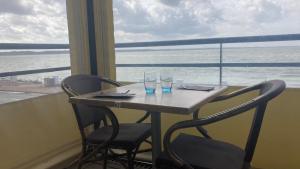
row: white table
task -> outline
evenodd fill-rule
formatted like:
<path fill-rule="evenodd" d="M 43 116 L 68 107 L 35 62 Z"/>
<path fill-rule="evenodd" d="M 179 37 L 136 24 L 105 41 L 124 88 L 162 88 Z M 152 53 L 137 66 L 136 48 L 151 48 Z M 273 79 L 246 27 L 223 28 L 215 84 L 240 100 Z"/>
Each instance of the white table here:
<path fill-rule="evenodd" d="M 77 96 L 70 99 L 70 102 L 75 103 L 80 103 L 89 105 L 94 106 L 104 106 L 118 108 L 122 108 L 142 110 L 147 111 L 151 113 L 152 133 L 152 157 L 153 165 L 155 164 L 155 160 L 158 156 L 161 151 L 161 113 L 185 114 L 187 115 L 194 112 L 202 106 L 207 103 L 226 90 L 227 86 L 215 86 L 215 89 L 209 92 L 205 91 L 184 90 L 172 88 L 172 93 L 166 94 L 162 93 L 158 85 L 156 94 L 150 95 L 145 94 L 144 86 L 141 82 L 136 84 L 133 84 L 116 88 L 106 90 L 102 90 L 102 92 L 125 92 L 130 89 L 130 93 L 136 94 L 133 98 L 125 99 L 94 98 L 93 96 L 97 95 L 98 92 Z"/>

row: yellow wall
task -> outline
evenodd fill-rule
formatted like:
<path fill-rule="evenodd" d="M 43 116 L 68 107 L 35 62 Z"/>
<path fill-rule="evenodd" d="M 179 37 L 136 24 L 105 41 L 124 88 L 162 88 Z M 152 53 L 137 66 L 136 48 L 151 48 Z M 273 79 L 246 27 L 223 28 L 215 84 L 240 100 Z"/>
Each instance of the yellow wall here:
<path fill-rule="evenodd" d="M 64 94 L 55 94 L 3 105 L 0 105 L 0 169 L 8 169 L 33 168 L 34 165 L 47 161 L 51 158 L 62 154 L 73 147 L 78 151 L 80 147 L 79 140 L 80 136 L 76 124 L 74 114 Z M 253 163 L 255 167 L 266 169 L 299 169 L 300 151 L 300 138 L 299 133 L 300 125 L 299 121 L 300 117 L 300 106 L 299 101 L 300 93 L 300 89 L 287 89 L 284 93 L 269 104 L 254 157 Z M 245 142 L 249 128 L 250 120 L 252 113 L 241 115 L 233 119 L 207 127 L 211 134 L 216 138 L 223 139 L 242 146 Z M 115 110 L 121 122 L 131 122 L 143 114 L 138 111 L 128 110 Z M 162 122 L 163 132 L 172 124 L 178 121 L 190 119 L 190 116 L 162 114 Z M 223 104 L 213 104 L 205 106 L 201 111 L 207 114 L 223 109 L 228 103 Z M 239 100 L 232 100 L 230 104 L 235 104 Z M 187 132 L 195 132 L 193 129 Z"/>
<path fill-rule="evenodd" d="M 264 169 L 300 169 L 299 159 L 300 161 L 300 137 L 299 133 L 300 125 L 299 121 L 300 117 L 300 104 L 299 100 L 300 96 L 300 89 L 287 89 L 284 93 L 272 101 L 268 106 L 263 123 L 259 139 L 253 161 L 253 166 Z M 208 131 L 215 138 L 228 141 L 238 145 L 244 147 L 252 118 L 253 113 L 250 112 L 222 122 L 207 126 Z M 228 102 L 211 104 L 204 107 L 201 111 L 201 115 L 210 114 L 222 110 L 229 105 L 237 105 L 241 100 L 235 99 Z M 192 116 L 166 114 L 162 114 L 162 132 L 164 133 L 168 127 L 176 122 L 184 120 L 191 119 Z M 121 121 L 126 121 L 126 122 L 135 120 L 137 116 L 141 116 L 143 114 L 137 111 L 126 110 L 124 111 L 118 111 L 118 116 Z M 191 133 L 197 134 L 195 129 L 183 131 Z M 246 100 L 251 95 L 247 95 L 242 98 L 242 100 Z M 128 112 L 133 115 L 128 116 Z"/>
<path fill-rule="evenodd" d="M 49 162 L 48 160 L 67 150 L 71 150 L 73 146 L 78 148 L 80 141 L 80 136 L 77 130 L 76 122 L 70 105 L 67 102 L 66 97 L 62 94 L 53 94 L 32 99 L 1 105 L 0 106 L 0 169 L 7 169 L 32 168 L 36 165 L 46 161 Z"/>

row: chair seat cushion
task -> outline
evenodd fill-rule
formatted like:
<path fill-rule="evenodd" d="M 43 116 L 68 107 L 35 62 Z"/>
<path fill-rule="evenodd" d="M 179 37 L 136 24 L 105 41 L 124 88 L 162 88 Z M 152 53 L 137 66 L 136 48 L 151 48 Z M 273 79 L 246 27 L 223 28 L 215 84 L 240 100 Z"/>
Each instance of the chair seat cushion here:
<path fill-rule="evenodd" d="M 180 134 L 171 144 L 171 149 L 175 151 L 178 156 L 190 164 L 197 169 L 242 169 L 243 165 L 245 153 L 242 149 L 234 145 L 223 142 L 205 138 L 184 134 Z M 157 168 L 177 168 L 170 158 L 163 152 L 159 157 L 156 162 Z"/>
<path fill-rule="evenodd" d="M 119 132 L 115 139 L 110 143 L 110 147 L 115 148 L 133 148 L 137 146 L 140 143 L 151 135 L 151 124 L 147 123 L 134 123 L 130 124 L 120 124 L 119 127 Z M 96 130 L 89 135 L 87 137 L 87 141 L 91 143 L 100 143 L 107 139 L 111 136 L 112 132 L 112 128 L 113 127 L 109 126 L 107 127 L 103 127 Z"/>

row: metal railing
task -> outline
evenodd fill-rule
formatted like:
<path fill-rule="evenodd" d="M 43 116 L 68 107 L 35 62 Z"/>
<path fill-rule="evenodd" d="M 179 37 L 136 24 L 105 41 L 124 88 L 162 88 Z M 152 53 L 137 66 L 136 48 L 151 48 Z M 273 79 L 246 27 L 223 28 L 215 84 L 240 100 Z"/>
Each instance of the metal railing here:
<path fill-rule="evenodd" d="M 256 36 L 234 37 L 217 38 L 197 39 L 183 40 L 161 41 L 145 42 L 123 43 L 119 43 L 115 44 L 115 48 L 128 48 L 151 47 L 176 46 L 196 45 L 215 44 L 219 44 L 219 63 L 188 63 L 172 64 L 174 63 L 166 64 L 159 64 L 161 63 L 153 64 L 116 64 L 116 67 L 215 67 L 219 68 L 219 82 L 222 83 L 223 71 L 223 67 L 300 67 L 300 62 L 262 63 L 223 63 L 223 44 L 236 43 L 264 42 L 287 41 L 300 41 L 300 34 L 286 34 L 284 35 L 276 35 Z M 0 45 L 0 49 L 68 49 L 70 45 L 64 44 L 32 44 L 2 43 Z M 21 75 L 50 72 L 57 71 L 61 71 L 70 69 L 70 67 L 58 67 L 54 68 L 31 70 L 22 71 L 6 72 L 0 73 L 0 77 L 12 76 Z"/>
<path fill-rule="evenodd" d="M 69 49 L 69 45 L 67 44 L 30 44 L 26 43 L 28 44 L 20 43 L 0 43 L 0 50 L 6 49 L 4 50 L 15 49 Z"/>
<path fill-rule="evenodd" d="M 215 44 L 219 44 L 219 63 L 195 63 L 165 64 L 116 64 L 116 67 L 219 67 L 219 83 L 222 84 L 223 72 L 223 67 L 300 67 L 300 62 L 263 63 L 223 63 L 223 44 L 236 43 L 264 42 L 285 41 L 295 41 L 300 40 L 300 34 L 286 34 L 284 35 L 276 35 L 256 36 L 234 37 L 217 38 L 199 39 L 182 40 L 166 41 L 144 42 L 124 43 L 116 44 L 116 48 L 122 48 L 143 47 L 147 47 L 170 46 L 175 46 L 194 45 Z"/>
<path fill-rule="evenodd" d="M 0 50 L 28 50 L 51 49 L 69 49 L 69 45 L 67 44 L 32 44 L 14 43 L 0 43 Z M 63 71 L 68 70 L 71 68 L 69 67 L 55 67 L 53 68 L 48 68 L 29 70 L 24 70 L 8 72 L 0 72 L 0 77 L 16 76 L 21 75 L 36 74 L 41 73 L 45 73 L 59 71 Z"/>
<path fill-rule="evenodd" d="M 27 70 L 21 71 L 5 72 L 0 73 L 0 77 L 16 76 L 21 75 L 35 74 L 40 73 L 46 73 L 50 72 L 61 71 L 70 70 L 70 67 L 57 67 L 55 68 L 51 68 L 41 69 Z"/>

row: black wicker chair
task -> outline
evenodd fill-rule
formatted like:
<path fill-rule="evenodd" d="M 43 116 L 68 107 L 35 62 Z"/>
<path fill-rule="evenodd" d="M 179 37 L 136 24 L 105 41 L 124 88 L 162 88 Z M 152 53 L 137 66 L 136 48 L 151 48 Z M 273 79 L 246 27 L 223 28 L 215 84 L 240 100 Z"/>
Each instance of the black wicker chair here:
<path fill-rule="evenodd" d="M 134 161 L 137 152 L 152 151 L 149 149 L 138 151 L 139 147 L 143 141 L 145 141 L 151 144 L 152 143 L 146 140 L 151 134 L 151 124 L 147 123 L 141 123 L 151 114 L 147 113 L 135 123 L 125 124 L 120 124 L 112 111 L 106 107 L 93 107 L 81 104 L 72 104 L 75 114 L 82 139 L 82 154 L 77 162 L 80 169 L 84 163 L 97 161 L 100 160 L 104 160 L 104 169 L 106 168 L 108 156 L 113 158 L 117 158 L 127 156 L 127 165 L 129 169 L 134 169 L 133 159 Z M 61 85 L 63 90 L 71 97 L 82 94 L 99 91 L 101 90 L 104 83 L 119 87 L 121 84 L 106 78 L 89 75 L 73 75 L 63 80 Z M 126 153 L 121 154 L 116 153 L 114 149 L 126 150 Z M 108 124 L 107 117 L 111 120 L 111 124 Z M 87 133 L 87 129 L 92 130 Z"/>
<path fill-rule="evenodd" d="M 239 90 L 216 98 L 211 102 L 216 102 L 226 100 L 253 91 L 259 91 L 259 95 L 244 103 L 234 107 L 212 115 L 202 118 L 198 118 L 197 112 L 195 112 L 193 120 L 183 121 L 175 124 L 169 128 L 164 137 L 164 147 L 165 151 L 159 157 L 156 162 L 157 168 L 164 169 L 178 168 L 191 169 L 248 169 L 250 166 L 258 138 L 264 115 L 268 102 L 280 94 L 285 89 L 285 85 L 284 81 L 278 80 L 272 80 Z M 242 149 L 237 146 L 222 141 L 216 140 L 211 138 L 202 126 L 217 122 L 240 114 L 253 109 L 255 109 L 254 117 L 253 119 L 251 128 L 245 149 Z M 171 137 L 174 132 L 180 129 L 190 128 L 195 127 L 202 133 L 203 137 L 190 135 L 181 133 L 171 142 Z"/>

